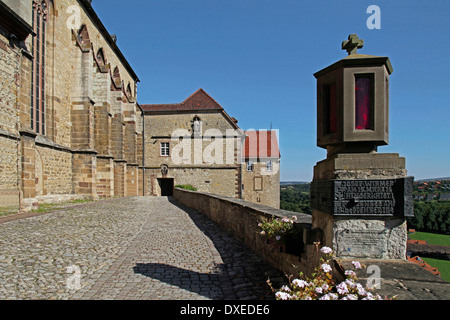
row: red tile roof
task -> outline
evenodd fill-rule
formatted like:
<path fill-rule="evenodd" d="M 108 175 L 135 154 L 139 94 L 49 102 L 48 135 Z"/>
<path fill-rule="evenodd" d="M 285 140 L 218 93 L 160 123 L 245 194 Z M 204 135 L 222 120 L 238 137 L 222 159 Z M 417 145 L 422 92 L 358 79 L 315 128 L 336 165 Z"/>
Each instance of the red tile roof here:
<path fill-rule="evenodd" d="M 144 112 L 149 111 L 186 111 L 193 110 L 191 111 L 200 110 L 223 110 L 223 108 L 210 96 L 201 88 L 200 88 L 181 103 L 165 104 L 144 104 L 140 106 Z"/>
<path fill-rule="evenodd" d="M 275 131 L 245 131 L 246 137 L 243 153 L 244 158 L 281 158 L 276 133 Z"/>
<path fill-rule="evenodd" d="M 430 265 L 423 260 L 418 256 L 412 257 L 407 256 L 408 261 L 418 264 L 426 270 L 434 274 L 434 275 L 441 276 L 440 272 L 439 272 L 438 268 L 430 266 Z"/>

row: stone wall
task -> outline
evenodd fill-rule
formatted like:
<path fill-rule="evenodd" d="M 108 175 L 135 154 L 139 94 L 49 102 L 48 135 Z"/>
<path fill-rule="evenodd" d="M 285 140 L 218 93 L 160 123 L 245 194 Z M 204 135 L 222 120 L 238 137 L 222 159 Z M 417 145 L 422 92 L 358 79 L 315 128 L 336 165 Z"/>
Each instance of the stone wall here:
<path fill-rule="evenodd" d="M 280 209 L 280 181 L 279 160 L 272 160 L 272 172 L 267 172 L 266 167 L 266 161 L 262 161 L 254 162 L 253 167 L 253 171 L 247 171 L 247 163 L 243 163 L 242 168 L 243 200 L 258 203 Z"/>
<path fill-rule="evenodd" d="M 229 124 L 220 112 L 200 114 L 192 112 L 177 114 L 179 113 L 160 115 L 145 115 L 145 162 L 147 166 L 158 166 L 164 161 L 168 166 L 179 165 L 193 165 L 207 164 L 211 166 L 223 166 L 224 164 L 233 165 L 237 163 L 241 144 L 240 138 L 230 135 L 223 139 L 229 129 L 234 132 L 234 128 Z M 202 139 L 195 138 L 191 138 L 192 130 L 191 131 L 192 120 L 197 114 L 202 120 Z M 171 152 L 169 157 L 161 157 L 160 152 L 160 143 L 169 141 Z M 173 132 L 185 132 L 189 137 L 185 139 L 172 138 Z M 209 161 L 214 163 L 208 164 L 207 156 L 211 156 Z"/>
<path fill-rule="evenodd" d="M 145 134 L 142 138 L 145 143 L 145 186 L 147 195 L 160 195 L 161 191 L 158 182 L 159 178 L 174 178 L 174 185 L 183 184 L 191 184 L 200 191 L 237 198 L 241 198 L 240 181 L 241 169 L 239 161 L 241 138 L 231 134 L 226 137 L 226 133 L 235 132 L 233 127 L 220 111 L 197 112 L 196 110 L 159 114 L 148 114 L 144 115 L 145 127 Z M 192 137 L 192 126 L 194 117 L 199 117 L 201 121 L 201 129 L 202 135 Z M 170 144 L 170 156 L 161 156 L 161 142 Z M 182 138 L 172 138 L 172 134 L 177 130 L 183 130 Z M 161 165 L 168 166 L 168 174 L 164 177 L 161 172 Z"/>
<path fill-rule="evenodd" d="M 205 215 L 216 223 L 230 232 L 238 239 L 262 257 L 266 261 L 286 274 L 297 276 L 299 272 L 303 272 L 307 274 L 311 273 L 318 263 L 320 254 L 313 242 L 315 241 L 314 232 L 311 232 L 311 216 L 304 214 L 277 209 L 268 206 L 260 205 L 234 198 L 214 195 L 200 192 L 196 192 L 175 188 L 174 193 L 174 198 L 181 204 Z M 285 252 L 278 246 L 267 242 L 267 240 L 260 235 L 258 224 L 265 218 L 290 216 L 294 215 L 298 218 L 295 227 L 299 229 L 301 235 L 298 239 L 298 245 L 296 254 Z"/>
<path fill-rule="evenodd" d="M 136 116 L 140 114 L 136 101 L 136 87 L 137 77 L 87 1 L 63 0 L 48 2 L 45 12 L 45 42 L 44 73 L 45 93 L 42 97 L 45 114 L 45 132 L 34 132 L 31 123 L 31 91 L 33 63 L 38 57 L 33 57 L 33 35 L 24 36 L 20 41 L 9 41 L 10 26 L 0 21 L 0 146 L 3 152 L 0 156 L 0 202 L 16 202 L 21 195 L 25 208 L 30 202 L 34 205 L 50 195 L 66 195 L 90 198 L 136 195 L 139 191 L 138 158 L 143 162 L 142 152 L 138 153 L 137 148 L 142 147 L 142 125 L 136 132 Z M 9 1 L 5 4 L 31 25 L 32 1 L 26 0 Z"/>
<path fill-rule="evenodd" d="M 19 181 L 17 177 L 19 170 L 20 162 L 18 151 L 18 138 L 14 138 L 13 136 L 0 134 L 0 207 L 9 207 L 11 206 L 18 207 L 19 203 Z"/>
<path fill-rule="evenodd" d="M 72 155 L 70 151 L 46 145 L 42 143 L 38 143 L 36 147 L 36 163 L 40 163 L 40 169 L 36 164 L 36 175 L 37 177 L 36 184 L 42 186 L 39 188 L 41 192 L 37 192 L 37 196 L 53 194 L 69 194 L 73 193 L 72 184 Z"/>
<path fill-rule="evenodd" d="M 164 178 L 174 178 L 174 185 L 185 185 L 189 184 L 197 188 L 199 192 L 203 192 L 237 198 L 239 197 L 238 179 L 239 175 L 239 171 L 237 167 L 228 167 L 217 168 L 199 167 L 192 167 L 194 168 L 185 167 L 169 168 L 168 174 Z M 156 169 L 146 169 L 147 181 L 146 189 L 147 191 L 147 195 L 161 195 L 161 191 L 157 179 L 162 177 L 160 168 Z"/>

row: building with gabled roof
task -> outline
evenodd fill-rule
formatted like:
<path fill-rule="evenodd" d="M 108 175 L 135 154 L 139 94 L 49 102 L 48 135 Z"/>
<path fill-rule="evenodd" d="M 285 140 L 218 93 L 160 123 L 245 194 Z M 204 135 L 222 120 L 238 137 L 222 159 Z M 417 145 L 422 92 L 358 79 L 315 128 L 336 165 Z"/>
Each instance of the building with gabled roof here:
<path fill-rule="evenodd" d="M 246 137 L 244 145 L 242 158 L 243 160 L 242 177 L 243 199 L 247 201 L 258 203 L 276 208 L 280 208 L 280 160 L 281 156 L 278 141 L 277 131 L 273 130 L 260 130 L 258 131 L 245 131 Z"/>
<path fill-rule="evenodd" d="M 191 185 L 199 191 L 237 198 L 241 198 L 241 169 L 240 156 L 242 144 L 245 138 L 244 132 L 239 127 L 236 120 L 228 115 L 222 106 L 201 88 L 180 103 L 160 104 L 140 104 L 144 117 L 144 151 L 145 157 L 144 170 L 146 195 L 171 195 L 174 185 Z"/>
<path fill-rule="evenodd" d="M 89 0 L 63 0 L 58 4 L 51 0 L 0 0 L 0 78 L 6 81 L 0 81 L 0 147 L 3 151 L 0 157 L 0 206 L 13 206 L 20 210 L 28 210 L 42 203 L 82 198 L 91 199 L 143 195 L 170 195 L 175 185 L 189 183 L 201 191 L 238 198 L 243 198 L 241 154 L 246 135 L 239 127 L 236 118 L 231 117 L 219 103 L 200 87 L 182 102 L 163 104 L 138 104 L 137 94 L 139 78 L 116 44 L 117 37 L 109 33 L 94 10 Z M 75 11 L 60 10 L 61 6 Z"/>
<path fill-rule="evenodd" d="M 223 107 L 204 90 L 200 88 L 180 103 L 158 104 L 144 104 L 140 105 L 144 115 L 144 146 L 145 162 L 144 167 L 147 195 L 170 195 L 175 185 L 191 185 L 199 191 L 237 198 L 278 208 L 280 203 L 279 178 L 279 167 L 280 155 L 276 131 L 244 131 L 240 129 L 235 118 L 229 116 Z"/>

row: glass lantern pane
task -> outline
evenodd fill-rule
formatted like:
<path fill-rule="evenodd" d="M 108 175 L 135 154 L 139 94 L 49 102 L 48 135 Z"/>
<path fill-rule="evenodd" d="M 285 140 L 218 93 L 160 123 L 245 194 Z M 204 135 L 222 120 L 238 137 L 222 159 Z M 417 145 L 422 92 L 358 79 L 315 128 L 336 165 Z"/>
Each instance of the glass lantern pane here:
<path fill-rule="evenodd" d="M 337 129 L 337 117 L 336 94 L 336 83 L 332 83 L 324 86 L 324 93 L 325 115 L 325 125 L 324 123 L 325 130 L 325 134 L 335 133 Z"/>
<path fill-rule="evenodd" d="M 369 75 L 365 75 L 363 76 L 356 76 L 355 79 L 355 129 L 373 129 L 373 77 Z"/>

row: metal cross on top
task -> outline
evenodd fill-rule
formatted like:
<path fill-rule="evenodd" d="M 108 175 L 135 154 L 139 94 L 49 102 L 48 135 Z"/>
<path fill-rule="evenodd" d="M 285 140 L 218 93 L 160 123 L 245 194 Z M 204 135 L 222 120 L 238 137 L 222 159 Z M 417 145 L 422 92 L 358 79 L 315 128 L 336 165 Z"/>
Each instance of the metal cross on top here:
<path fill-rule="evenodd" d="M 364 44 L 364 40 L 358 38 L 357 34 L 351 34 L 348 36 L 348 40 L 343 41 L 342 44 L 342 50 L 346 50 L 347 51 L 349 55 L 356 54 L 357 54 L 357 49 L 358 49 L 362 48 Z"/>

